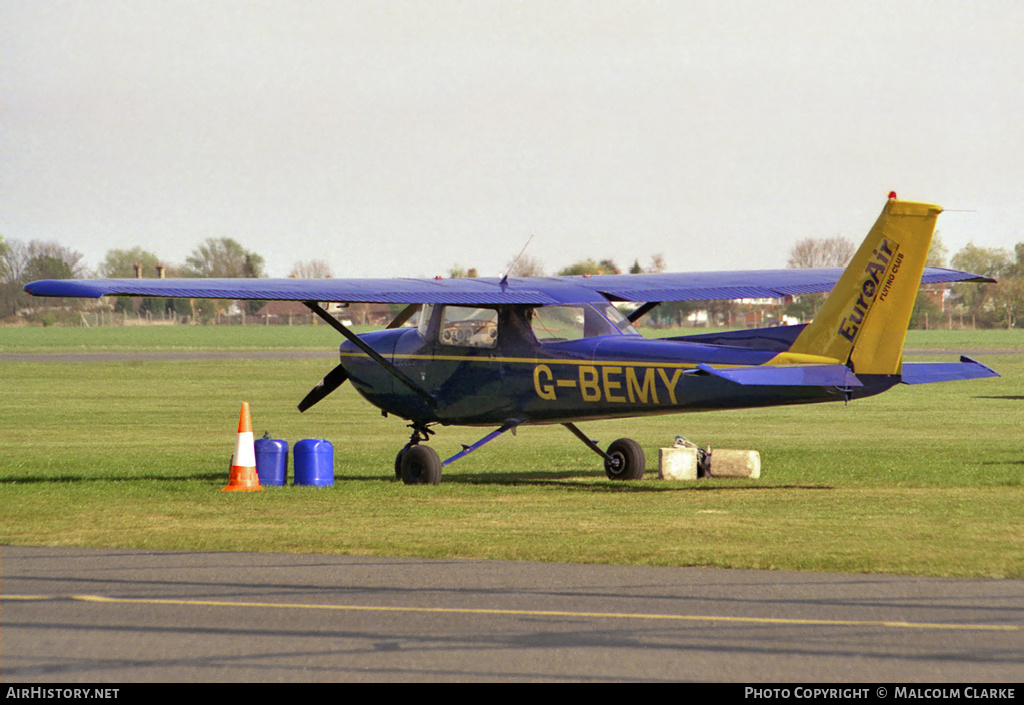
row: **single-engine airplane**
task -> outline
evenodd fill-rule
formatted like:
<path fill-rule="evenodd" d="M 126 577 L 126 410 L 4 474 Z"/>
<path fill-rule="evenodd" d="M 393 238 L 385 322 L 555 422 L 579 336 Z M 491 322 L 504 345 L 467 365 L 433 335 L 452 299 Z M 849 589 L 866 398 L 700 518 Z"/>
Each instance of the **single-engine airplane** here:
<path fill-rule="evenodd" d="M 301 413 L 348 380 L 375 407 L 410 421 L 411 437 L 395 458 L 395 474 L 408 484 L 439 483 L 443 468 L 508 431 L 527 424 L 562 424 L 601 458 L 609 479 L 630 480 L 643 477 L 646 456 L 637 442 L 623 437 L 603 450 L 575 425 L 579 421 L 695 411 L 853 400 L 881 393 L 900 383 L 913 384 L 998 376 L 993 370 L 965 356 L 958 362 L 904 363 L 903 344 L 920 283 L 993 280 L 968 273 L 924 266 L 940 206 L 898 200 L 892 193 L 881 214 L 846 269 L 798 269 L 733 272 L 468 279 L 209 279 L 43 280 L 24 287 L 33 295 L 65 297 L 137 296 L 301 301 L 347 339 L 340 345 L 340 363 L 298 405 Z M 780 297 L 831 291 L 811 324 L 650 339 L 641 336 L 632 324 L 665 301 Z M 406 303 L 407 307 L 383 330 L 356 335 L 327 313 L 321 302 Z M 443 462 L 427 442 L 436 424 L 496 427 L 493 431 Z M 628 317 L 611 304 L 616 301 L 642 303 Z M 417 327 L 404 326 L 419 311 Z"/>

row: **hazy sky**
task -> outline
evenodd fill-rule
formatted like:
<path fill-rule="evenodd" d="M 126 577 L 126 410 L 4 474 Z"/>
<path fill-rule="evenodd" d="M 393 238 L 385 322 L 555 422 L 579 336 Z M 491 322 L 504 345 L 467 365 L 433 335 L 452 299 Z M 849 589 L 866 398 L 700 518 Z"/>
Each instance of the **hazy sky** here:
<path fill-rule="evenodd" d="M 859 242 L 883 206 L 887 193 L 943 205 L 938 229 L 951 254 L 968 242 L 1007 249 L 1024 239 L 1024 2 L 879 1 L 534 2 L 166 0 L 0 0 L 0 235 L 24 241 L 51 238 L 79 250 L 94 268 L 110 248 L 146 247 L 169 263 L 180 263 L 206 237 L 231 237 L 266 257 L 270 276 L 285 276 L 297 260 L 325 259 L 337 276 L 434 276 L 457 264 L 498 276 L 533 234 L 529 251 L 550 273 L 583 257 L 613 258 L 623 267 L 661 252 L 671 270 L 782 268 L 795 240 L 843 234 Z"/>

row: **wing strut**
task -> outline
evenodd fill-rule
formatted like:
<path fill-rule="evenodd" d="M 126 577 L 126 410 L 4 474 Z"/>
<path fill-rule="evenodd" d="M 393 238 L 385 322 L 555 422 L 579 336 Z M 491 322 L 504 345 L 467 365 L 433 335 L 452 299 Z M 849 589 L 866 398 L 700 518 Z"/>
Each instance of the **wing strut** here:
<path fill-rule="evenodd" d="M 394 329 L 400 327 L 422 308 L 422 304 L 410 304 L 404 309 L 388 324 L 387 329 Z"/>
<path fill-rule="evenodd" d="M 415 384 L 412 380 L 346 327 L 329 314 L 315 301 L 303 301 L 304 305 L 326 322 L 387 371 L 428 403 L 433 409 L 437 404 L 435 398 Z"/>
<path fill-rule="evenodd" d="M 631 313 L 627 318 L 630 323 L 634 323 L 642 317 L 661 304 L 663 302 L 657 301 L 651 301 L 644 304 Z"/>

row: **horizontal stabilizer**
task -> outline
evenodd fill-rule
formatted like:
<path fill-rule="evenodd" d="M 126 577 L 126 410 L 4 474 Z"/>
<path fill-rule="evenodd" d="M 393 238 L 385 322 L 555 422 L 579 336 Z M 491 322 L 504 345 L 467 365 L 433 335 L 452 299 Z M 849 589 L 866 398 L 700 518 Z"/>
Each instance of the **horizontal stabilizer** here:
<path fill-rule="evenodd" d="M 946 362 L 904 363 L 902 367 L 902 382 L 906 384 L 918 384 L 996 377 L 1001 376 L 990 368 L 966 356 L 961 356 L 960 362 Z"/>
<path fill-rule="evenodd" d="M 780 366 L 770 365 L 717 369 L 706 364 L 701 364 L 696 367 L 701 372 L 723 378 L 735 383 L 743 385 L 841 387 L 846 388 L 863 387 L 861 383 L 849 368 L 843 365 L 792 365 Z"/>

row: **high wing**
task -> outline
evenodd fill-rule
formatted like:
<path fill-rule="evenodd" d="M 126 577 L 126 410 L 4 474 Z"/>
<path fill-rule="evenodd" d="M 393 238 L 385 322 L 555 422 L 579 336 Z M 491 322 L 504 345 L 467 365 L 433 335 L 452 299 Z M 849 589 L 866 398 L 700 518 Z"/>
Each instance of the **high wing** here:
<path fill-rule="evenodd" d="M 680 301 L 726 299 L 782 298 L 796 295 L 831 291 L 843 273 L 845 268 L 821 268 L 817 269 L 796 269 L 619 275 L 606 275 L 587 277 L 563 277 L 557 279 L 600 293 L 610 300 L 639 302 L 656 301 Z M 921 283 L 964 282 L 992 282 L 992 279 L 966 272 L 940 268 L 926 268 Z"/>
<path fill-rule="evenodd" d="M 754 298 L 782 298 L 787 296 L 830 291 L 843 273 L 843 268 L 829 269 L 798 269 L 527 278 L 387 279 L 132 279 L 44 280 L 29 283 L 24 290 L 36 296 L 97 298 L 104 296 L 132 296 L 174 298 L 200 298 L 313 301 L 363 303 L 496 305 L 501 304 L 532 304 L 539 305 L 600 300 L 643 302 Z M 937 268 L 926 268 L 921 283 L 958 282 L 992 282 L 989 278 L 961 271 Z"/>

